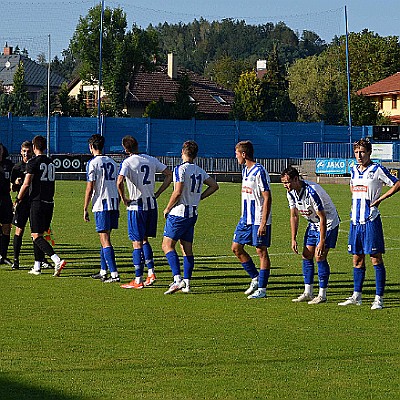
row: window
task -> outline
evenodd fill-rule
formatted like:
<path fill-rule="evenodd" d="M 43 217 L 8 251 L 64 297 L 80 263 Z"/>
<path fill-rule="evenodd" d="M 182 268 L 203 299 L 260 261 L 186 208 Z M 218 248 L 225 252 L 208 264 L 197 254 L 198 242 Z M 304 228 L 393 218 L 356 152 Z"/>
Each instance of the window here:
<path fill-rule="evenodd" d="M 219 103 L 220 104 L 227 104 L 226 102 L 221 96 L 217 95 L 212 95 L 213 99 Z"/>
<path fill-rule="evenodd" d="M 397 109 L 397 95 L 395 94 L 396 95 L 392 95 L 392 109 Z"/>

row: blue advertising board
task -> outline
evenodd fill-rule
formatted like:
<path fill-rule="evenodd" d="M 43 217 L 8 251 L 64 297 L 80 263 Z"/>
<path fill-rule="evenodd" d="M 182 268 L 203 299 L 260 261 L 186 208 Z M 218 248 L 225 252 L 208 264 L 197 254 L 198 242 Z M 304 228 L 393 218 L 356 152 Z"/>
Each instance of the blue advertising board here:
<path fill-rule="evenodd" d="M 316 161 L 316 173 L 319 174 L 345 174 L 348 172 L 347 169 L 347 160 L 342 158 L 317 158 Z"/>

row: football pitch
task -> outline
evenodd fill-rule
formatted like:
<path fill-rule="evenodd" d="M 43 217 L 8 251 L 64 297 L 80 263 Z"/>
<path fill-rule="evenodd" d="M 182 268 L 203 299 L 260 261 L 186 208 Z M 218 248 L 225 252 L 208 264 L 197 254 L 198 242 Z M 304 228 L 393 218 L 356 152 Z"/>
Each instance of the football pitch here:
<path fill-rule="evenodd" d="M 344 399 L 400 399 L 400 269 L 399 265 L 400 235 L 399 193 L 380 205 L 386 241 L 387 285 L 384 310 L 369 310 L 374 294 L 374 272 L 368 259 L 362 306 L 341 307 L 336 304 L 352 294 L 352 271 L 351 256 L 347 254 L 347 237 L 351 196 L 348 185 L 323 185 L 334 201 L 342 219 L 337 248 L 330 252 L 331 277 L 327 303 L 313 306 L 305 303 L 295 304 L 290 300 L 302 293 L 301 257 L 292 253 L 290 247 L 289 212 L 284 188 L 279 184 L 272 184 L 273 207 L 272 244 L 270 250 L 272 270 L 266 299 L 248 300 L 243 293 L 251 281 L 230 251 L 232 235 L 240 214 L 240 184 L 221 183 L 219 192 L 201 202 L 194 244 L 196 262 L 190 294 L 177 293 L 167 296 L 163 294 L 171 280 L 171 274 L 161 249 L 163 225 L 162 211 L 172 189 L 172 185 L 159 199 L 160 216 L 158 237 L 151 241 L 155 256 L 157 280 L 153 287 L 137 290 L 121 289 L 118 284 L 105 284 L 89 277 L 99 270 L 99 241 L 93 222 L 83 223 L 84 182 L 58 181 L 56 187 L 56 206 L 52 225 L 56 252 L 68 262 L 60 277 L 54 278 L 51 270 L 44 270 L 40 277 L 26 273 L 34 263 L 29 235 L 25 234 L 21 262 L 24 268 L 16 272 L 2 265 L 0 269 L 1 291 L 0 344 L 0 399 L 292 399 Z M 112 236 L 122 283 L 132 279 L 131 247 L 126 230 L 126 211 L 122 208 L 119 228 Z M 301 218 L 298 240 L 301 244 L 306 222 Z"/>

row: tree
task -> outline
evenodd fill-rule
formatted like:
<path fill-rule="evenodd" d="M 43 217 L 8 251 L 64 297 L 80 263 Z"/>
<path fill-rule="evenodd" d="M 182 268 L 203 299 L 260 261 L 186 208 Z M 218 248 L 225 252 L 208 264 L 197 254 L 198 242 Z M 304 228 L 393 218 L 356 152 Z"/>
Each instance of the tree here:
<path fill-rule="evenodd" d="M 7 96 L 9 96 L 8 103 L 8 112 L 12 112 L 15 116 L 27 116 L 31 115 L 31 109 L 30 111 L 31 102 L 27 91 L 25 85 L 24 75 L 25 75 L 24 67 L 22 62 L 20 62 L 17 68 L 13 78 L 13 89 L 12 93 Z"/>

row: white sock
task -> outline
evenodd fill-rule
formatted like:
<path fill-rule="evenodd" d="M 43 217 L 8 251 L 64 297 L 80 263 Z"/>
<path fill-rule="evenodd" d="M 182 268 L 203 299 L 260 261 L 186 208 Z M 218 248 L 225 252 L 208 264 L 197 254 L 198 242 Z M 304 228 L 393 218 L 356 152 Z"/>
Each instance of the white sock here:
<path fill-rule="evenodd" d="M 142 281 L 142 276 L 138 277 L 135 277 L 135 283 L 141 283 Z"/>
<path fill-rule="evenodd" d="M 327 288 L 319 288 L 319 296 L 323 298 L 326 298 L 326 294 Z"/>
<path fill-rule="evenodd" d="M 181 280 L 181 275 L 174 275 L 174 281 L 175 283 L 179 283 Z"/>
<path fill-rule="evenodd" d="M 305 290 L 304 292 L 309 295 L 313 295 L 313 284 L 305 284 Z"/>
<path fill-rule="evenodd" d="M 184 283 L 185 283 L 185 287 L 189 287 L 190 285 L 190 280 L 188 279 L 183 279 Z"/>
<path fill-rule="evenodd" d="M 362 294 L 363 293 L 359 292 L 354 291 L 353 294 L 353 296 L 351 297 L 356 298 L 361 298 Z"/>
<path fill-rule="evenodd" d="M 154 274 L 154 269 L 153 268 L 149 268 L 148 271 L 148 276 L 150 276 Z"/>
<path fill-rule="evenodd" d="M 111 277 L 113 278 L 117 278 L 118 276 L 118 272 L 116 271 L 112 272 L 111 273 Z"/>
<path fill-rule="evenodd" d="M 60 263 L 61 259 L 60 258 L 57 254 L 55 254 L 51 256 L 52 261 L 56 264 Z"/>
<path fill-rule="evenodd" d="M 40 271 L 41 269 L 41 262 L 39 261 L 35 261 L 34 264 L 34 270 L 36 271 Z"/>

